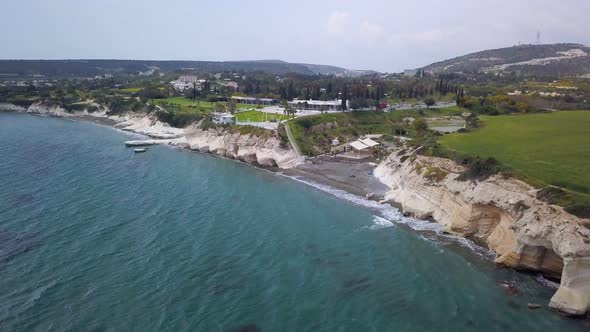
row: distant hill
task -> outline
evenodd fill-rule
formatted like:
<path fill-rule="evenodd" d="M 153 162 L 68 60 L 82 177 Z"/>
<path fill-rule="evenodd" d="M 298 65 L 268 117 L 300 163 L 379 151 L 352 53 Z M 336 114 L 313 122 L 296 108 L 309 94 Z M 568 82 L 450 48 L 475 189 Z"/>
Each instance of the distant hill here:
<path fill-rule="evenodd" d="M 161 61 L 139 60 L 0 60 L 0 78 L 41 76 L 48 77 L 91 77 L 104 74 L 113 74 L 117 73 L 132 74 L 147 71 L 156 67 L 160 70 L 165 72 L 191 69 L 201 72 L 213 73 L 227 71 L 241 71 L 248 72 L 261 71 L 280 75 L 288 73 L 293 73 L 309 75 L 315 75 L 319 74 L 345 76 L 359 76 L 370 71 L 356 71 L 334 66 L 311 64 L 290 63 L 279 60 L 235 61 Z"/>
<path fill-rule="evenodd" d="M 524 45 L 482 51 L 431 64 L 423 68 L 427 72 L 438 74 L 443 73 L 500 72 L 518 72 L 525 74 L 544 76 L 579 76 L 590 75 L 590 47 L 578 44 L 567 44 Z"/>

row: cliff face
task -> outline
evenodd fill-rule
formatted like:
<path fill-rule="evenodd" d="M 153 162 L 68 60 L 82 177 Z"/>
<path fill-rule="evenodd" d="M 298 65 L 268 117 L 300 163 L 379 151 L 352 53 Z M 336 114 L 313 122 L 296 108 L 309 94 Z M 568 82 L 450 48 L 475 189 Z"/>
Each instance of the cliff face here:
<path fill-rule="evenodd" d="M 292 168 L 298 164 L 299 160 L 294 150 L 289 147 L 282 147 L 280 139 L 276 136 L 262 137 L 247 134 L 233 133 L 223 128 L 216 128 L 204 130 L 195 125 L 183 129 L 171 127 L 148 116 L 123 116 L 118 118 L 120 122 L 114 126 L 124 130 L 147 135 L 157 140 L 150 140 L 150 143 L 172 145 L 197 151 L 204 152 L 239 160 L 252 164 L 270 167 L 276 166 L 280 168 Z"/>
<path fill-rule="evenodd" d="M 399 203 L 405 212 L 420 218 L 432 217 L 444 226 L 446 231 L 462 236 L 474 238 L 485 242 L 496 254 L 496 263 L 520 270 L 535 271 L 556 279 L 561 279 L 560 287 L 551 300 L 550 306 L 567 314 L 582 315 L 590 310 L 590 230 L 584 226 L 588 221 L 568 214 L 560 207 L 547 204 L 535 198 L 536 189 L 519 180 L 504 178 L 500 175 L 493 176 L 484 181 L 460 181 L 456 179 L 464 169 L 451 160 L 432 157 L 404 155 L 400 152 L 395 152 L 375 169 L 375 175 L 391 189 L 385 198 Z"/>
<path fill-rule="evenodd" d="M 203 152 L 207 152 L 264 166 L 277 166 L 280 168 L 291 168 L 295 166 L 299 163 L 298 155 L 290 148 L 282 147 L 279 137 L 261 137 L 250 135 L 244 135 L 237 133 L 231 133 L 223 129 L 215 129 L 205 130 L 195 127 L 189 127 L 184 130 L 184 138 L 178 144 L 185 147 Z"/>
<path fill-rule="evenodd" d="M 196 126 L 192 126 L 185 128 L 175 128 L 148 115 L 131 113 L 120 115 L 108 116 L 104 110 L 90 113 L 86 111 L 68 112 L 60 107 L 51 107 L 41 104 L 34 104 L 25 109 L 11 104 L 0 104 L 0 111 L 23 112 L 61 117 L 80 117 L 108 119 L 117 123 L 113 126 L 123 130 L 145 135 L 151 137 L 150 143 L 172 145 L 240 160 L 248 163 L 271 167 L 276 166 L 280 168 L 291 168 L 296 166 L 300 161 L 294 150 L 290 147 L 283 147 L 279 138 L 275 136 L 262 137 L 246 134 L 232 133 L 222 128 L 203 130 Z"/>

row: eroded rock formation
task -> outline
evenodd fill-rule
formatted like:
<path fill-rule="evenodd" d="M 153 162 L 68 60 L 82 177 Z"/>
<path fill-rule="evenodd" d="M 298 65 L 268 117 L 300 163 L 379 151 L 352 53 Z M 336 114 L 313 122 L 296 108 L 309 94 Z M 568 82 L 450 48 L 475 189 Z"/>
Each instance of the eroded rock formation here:
<path fill-rule="evenodd" d="M 582 315 L 590 310 L 590 230 L 582 225 L 588 221 L 566 213 L 561 207 L 547 204 L 535 198 L 536 189 L 521 181 L 496 175 L 482 181 L 460 181 L 456 178 L 465 170 L 451 160 L 433 157 L 428 157 L 396 151 L 377 167 L 374 174 L 391 189 L 385 197 L 400 204 L 405 212 L 420 218 L 432 217 L 444 226 L 446 231 L 462 236 L 477 239 L 487 244 L 496 254 L 496 263 L 520 270 L 535 271 L 550 278 L 562 280 L 560 286 L 550 303 L 551 307 L 571 315 Z"/>

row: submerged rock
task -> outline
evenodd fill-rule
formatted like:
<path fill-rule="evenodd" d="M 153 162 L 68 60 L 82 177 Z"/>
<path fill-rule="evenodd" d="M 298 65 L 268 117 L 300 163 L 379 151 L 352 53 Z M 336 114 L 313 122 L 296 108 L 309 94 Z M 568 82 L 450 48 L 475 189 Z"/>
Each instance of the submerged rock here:
<path fill-rule="evenodd" d="M 532 303 L 528 303 L 527 306 L 529 309 L 533 309 L 532 310 L 541 308 L 541 305 L 540 304 Z"/>

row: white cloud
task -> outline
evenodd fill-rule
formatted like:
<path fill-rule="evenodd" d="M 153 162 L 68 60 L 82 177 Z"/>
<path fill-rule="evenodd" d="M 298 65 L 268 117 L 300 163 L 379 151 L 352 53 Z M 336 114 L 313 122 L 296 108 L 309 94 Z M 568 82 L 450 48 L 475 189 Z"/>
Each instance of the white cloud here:
<path fill-rule="evenodd" d="M 373 38 L 378 38 L 379 36 L 380 38 L 383 33 L 383 29 L 380 25 L 366 21 L 363 21 L 360 26 L 360 30 L 361 36 Z"/>
<path fill-rule="evenodd" d="M 344 33 L 346 29 L 350 19 L 350 15 L 348 12 L 336 10 L 337 11 L 332 12 L 329 17 L 326 24 L 326 31 L 332 34 L 340 34 Z"/>

